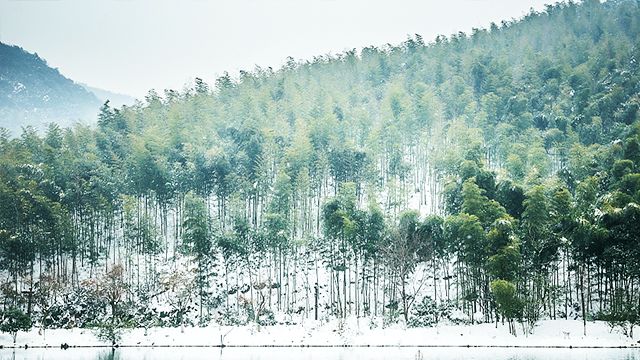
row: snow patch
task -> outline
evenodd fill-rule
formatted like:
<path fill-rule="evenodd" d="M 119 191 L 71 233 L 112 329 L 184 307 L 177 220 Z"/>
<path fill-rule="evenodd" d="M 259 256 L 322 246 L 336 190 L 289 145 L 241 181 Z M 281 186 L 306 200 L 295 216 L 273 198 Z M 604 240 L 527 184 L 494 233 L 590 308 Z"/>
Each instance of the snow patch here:
<path fill-rule="evenodd" d="M 612 332 L 607 324 L 601 321 L 587 323 L 587 336 L 583 335 L 583 325 L 581 320 L 547 320 L 539 322 L 532 334 L 525 334 L 518 326 L 518 337 L 510 335 L 506 324 L 487 323 L 472 325 L 440 325 L 435 327 L 417 328 L 408 328 L 400 323 L 383 328 L 377 319 L 353 318 L 325 322 L 308 320 L 298 325 L 281 325 L 260 327 L 256 325 L 238 327 L 220 326 L 215 325 L 203 327 L 169 328 L 134 329 L 124 334 L 121 345 L 128 346 L 216 346 L 223 344 L 227 346 L 323 346 L 333 345 L 344 346 L 489 346 L 580 347 L 612 347 L 631 346 L 639 339 L 631 339 L 616 331 Z M 27 333 L 18 333 L 17 346 L 59 346 L 64 343 L 74 346 L 93 346 L 108 345 L 98 341 L 91 329 L 55 329 L 43 331 L 35 329 Z M 12 345 L 12 337 L 8 334 L 1 334 L 0 344 L 6 347 Z"/>

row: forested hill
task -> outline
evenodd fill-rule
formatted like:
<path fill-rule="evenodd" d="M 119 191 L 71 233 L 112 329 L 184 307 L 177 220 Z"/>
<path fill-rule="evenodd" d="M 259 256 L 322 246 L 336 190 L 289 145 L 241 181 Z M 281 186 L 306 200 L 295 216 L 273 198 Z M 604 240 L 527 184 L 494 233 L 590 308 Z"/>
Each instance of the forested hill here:
<path fill-rule="evenodd" d="M 43 129 L 45 123 L 54 121 L 65 125 L 71 125 L 81 119 L 85 120 L 89 117 L 94 118 L 101 103 L 92 93 L 60 74 L 58 70 L 49 67 L 45 61 L 36 54 L 29 53 L 19 47 L 0 43 L 0 126 L 12 130 L 17 136 L 21 131 L 21 127 L 31 125 Z"/>
<path fill-rule="evenodd" d="M 211 86 L 199 80 L 188 91 L 149 92 L 145 103 L 119 109 L 103 106 L 97 129 L 80 127 L 65 132 L 52 125 L 44 137 L 28 129 L 18 139 L 0 138 L 0 264 L 10 282 L 3 288 L 6 306 L 16 306 L 47 326 L 94 326 L 107 318 L 131 325 L 205 323 L 267 323 L 315 316 L 315 284 L 318 288 L 318 317 L 384 316 L 385 322 L 404 321 L 417 327 L 439 321 L 495 321 L 500 318 L 533 325 L 540 317 L 636 319 L 640 306 L 640 178 L 639 71 L 640 9 L 637 1 L 559 3 L 518 20 L 426 41 L 417 35 L 396 46 L 371 47 L 305 61 L 290 60 L 282 69 L 261 68 L 220 77 Z"/>

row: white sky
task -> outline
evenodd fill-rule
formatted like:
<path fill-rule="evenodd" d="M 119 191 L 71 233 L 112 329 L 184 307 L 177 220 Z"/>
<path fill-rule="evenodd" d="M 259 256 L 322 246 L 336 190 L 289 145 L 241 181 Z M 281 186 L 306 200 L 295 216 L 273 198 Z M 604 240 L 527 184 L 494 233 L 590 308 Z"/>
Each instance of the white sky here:
<path fill-rule="evenodd" d="M 254 65 L 280 67 L 288 56 L 300 59 L 372 45 L 397 44 L 405 40 L 409 34 L 419 33 L 429 42 L 439 34 L 449 35 L 459 31 L 469 32 L 473 27 L 487 27 L 491 22 L 519 18 L 531 9 L 542 10 L 545 4 L 556 0 L 254 0 L 0 0 L 0 41 L 21 46 L 30 52 L 36 52 L 67 77 L 100 88 L 141 97 L 150 89 L 180 88 L 198 75 L 210 83 L 225 71 L 235 75 L 240 69 L 251 70 Z"/>

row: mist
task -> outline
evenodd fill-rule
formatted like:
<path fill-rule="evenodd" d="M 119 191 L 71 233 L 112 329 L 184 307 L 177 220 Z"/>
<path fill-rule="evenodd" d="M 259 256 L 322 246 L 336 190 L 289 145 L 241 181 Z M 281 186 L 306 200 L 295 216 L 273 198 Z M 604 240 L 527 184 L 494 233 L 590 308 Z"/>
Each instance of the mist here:
<path fill-rule="evenodd" d="M 102 89 L 142 97 L 150 89 L 181 88 L 197 76 L 210 82 L 225 71 L 251 70 L 256 66 L 279 68 L 288 56 L 300 59 L 373 45 L 395 44 L 418 32 L 428 42 L 437 35 L 469 31 L 474 27 L 488 27 L 491 22 L 520 17 L 532 9 L 543 9 L 544 0 L 517 1 L 497 0 L 416 1 L 412 0 L 388 1 L 280 0 L 269 1 L 247 0 L 231 1 L 117 0 L 104 1 L 42 0 L 24 1 L 0 0 L 0 41 L 21 46 L 28 51 L 36 52 L 67 77 Z"/>

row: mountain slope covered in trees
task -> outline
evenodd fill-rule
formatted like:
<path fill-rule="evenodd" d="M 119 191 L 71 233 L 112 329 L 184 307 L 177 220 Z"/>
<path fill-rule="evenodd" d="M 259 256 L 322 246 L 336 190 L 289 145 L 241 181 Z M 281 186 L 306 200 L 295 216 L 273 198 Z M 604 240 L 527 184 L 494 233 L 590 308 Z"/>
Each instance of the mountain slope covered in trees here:
<path fill-rule="evenodd" d="M 435 39 L 428 44 L 418 35 L 397 46 L 371 47 L 305 61 L 290 59 L 282 69 L 261 68 L 220 77 L 211 87 L 198 79 L 190 91 L 149 92 L 145 103 L 123 108 L 102 107 L 97 128 L 78 127 L 64 131 L 53 124 L 42 137 L 29 128 L 18 138 L 0 137 L 0 265 L 7 276 L 3 291 L 5 308 L 19 307 L 42 326 L 99 326 L 105 320 L 124 326 L 261 323 L 306 318 L 384 317 L 386 323 L 403 321 L 412 326 L 427 326 L 443 320 L 458 322 L 507 320 L 515 334 L 517 321 L 530 331 L 538 318 L 600 318 L 628 326 L 640 319 L 640 178 L 639 71 L 640 8 L 636 1 L 560 3 L 515 21 Z"/>
<path fill-rule="evenodd" d="M 64 126 L 69 126 L 80 120 L 94 119 L 100 104 L 98 98 L 92 93 L 60 74 L 58 70 L 48 66 L 46 62 L 36 54 L 31 54 L 19 47 L 0 43 L 0 127 L 4 127 L 18 135 L 21 131 L 21 127 L 30 125 L 42 129 L 47 122 L 57 122 Z"/>

